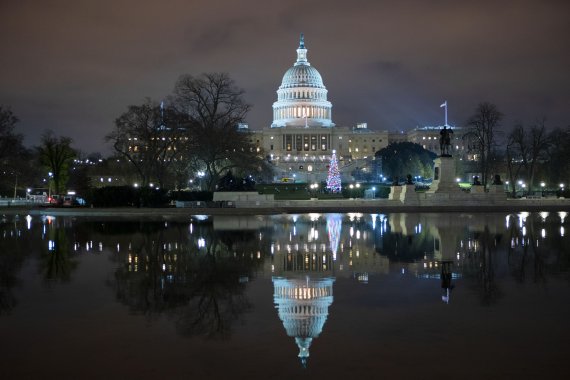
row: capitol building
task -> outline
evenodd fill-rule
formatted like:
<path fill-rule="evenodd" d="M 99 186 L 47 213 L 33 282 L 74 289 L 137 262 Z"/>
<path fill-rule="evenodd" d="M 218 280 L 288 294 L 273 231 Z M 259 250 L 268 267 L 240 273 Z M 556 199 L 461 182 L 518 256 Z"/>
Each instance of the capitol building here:
<path fill-rule="evenodd" d="M 328 93 L 321 74 L 309 61 L 303 34 L 301 34 L 300 42 L 296 52 L 296 61 L 284 74 L 281 84 L 277 90 L 277 99 L 273 104 L 273 122 L 261 131 L 251 131 L 251 142 L 266 153 L 268 159 L 275 167 L 274 180 L 280 182 L 318 182 L 326 180 L 332 152 L 336 154 L 342 181 L 351 181 L 355 170 L 381 171 L 380 163 L 375 163 L 374 153 L 391 143 L 413 140 L 428 149 L 439 149 L 438 141 L 439 137 L 439 127 L 424 127 L 414 129 L 410 135 L 399 132 L 378 131 L 369 129 L 366 122 L 357 124 L 353 127 L 337 126 L 333 121 L 333 105 L 328 99 Z M 464 149 L 456 133 L 457 149 Z"/>

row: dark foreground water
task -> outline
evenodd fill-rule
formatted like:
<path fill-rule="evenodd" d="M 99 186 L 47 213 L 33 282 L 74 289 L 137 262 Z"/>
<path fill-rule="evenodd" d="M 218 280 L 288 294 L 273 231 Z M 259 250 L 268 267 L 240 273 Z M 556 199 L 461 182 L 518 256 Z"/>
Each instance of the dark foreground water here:
<path fill-rule="evenodd" d="M 7 216 L 0 221 L 0 379 L 170 378 L 174 379 L 375 378 L 567 378 L 570 367 L 570 214 L 552 213 L 512 214 L 317 214 L 240 217 L 188 217 L 187 221 L 153 222 Z"/>

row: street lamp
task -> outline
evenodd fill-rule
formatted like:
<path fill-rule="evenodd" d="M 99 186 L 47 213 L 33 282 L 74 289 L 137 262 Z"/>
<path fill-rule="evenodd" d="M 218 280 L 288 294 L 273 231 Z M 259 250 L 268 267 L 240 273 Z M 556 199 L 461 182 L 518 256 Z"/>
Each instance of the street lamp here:
<path fill-rule="evenodd" d="M 52 172 L 48 172 L 48 201 L 51 202 L 51 185 L 53 174 Z"/>
<path fill-rule="evenodd" d="M 542 192 L 541 196 L 544 197 L 544 193 L 545 183 L 543 180 L 540 184 L 541 188 L 541 192 Z"/>
<path fill-rule="evenodd" d="M 201 192 L 202 188 L 202 179 L 205 175 L 205 172 L 204 171 L 200 171 L 196 173 L 198 174 L 197 175 L 199 179 L 199 189 Z"/>

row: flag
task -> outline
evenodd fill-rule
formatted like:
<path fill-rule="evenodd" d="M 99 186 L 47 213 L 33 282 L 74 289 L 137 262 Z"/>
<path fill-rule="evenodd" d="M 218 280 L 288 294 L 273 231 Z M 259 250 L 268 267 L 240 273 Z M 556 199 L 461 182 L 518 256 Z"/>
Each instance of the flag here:
<path fill-rule="evenodd" d="M 447 101 L 444 102 L 444 103 L 440 105 L 440 109 L 442 107 L 447 107 Z"/>

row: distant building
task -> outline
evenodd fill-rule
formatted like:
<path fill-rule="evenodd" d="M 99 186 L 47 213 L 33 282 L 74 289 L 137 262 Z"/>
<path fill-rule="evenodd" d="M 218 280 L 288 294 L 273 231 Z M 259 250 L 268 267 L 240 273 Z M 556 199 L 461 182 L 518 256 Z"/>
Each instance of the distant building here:
<path fill-rule="evenodd" d="M 406 138 L 406 141 L 418 144 L 424 148 L 436 154 L 440 155 L 440 132 L 444 126 L 425 126 L 423 127 L 417 127 L 405 134 Z M 463 128 L 447 126 L 453 131 L 451 145 L 451 151 L 453 155 L 468 160 L 473 159 L 468 156 L 467 142 L 464 136 L 466 131 Z"/>
<path fill-rule="evenodd" d="M 283 178 L 292 178 L 300 182 L 318 182 L 326 179 L 332 151 L 335 150 L 339 161 L 339 168 L 343 181 L 352 180 L 352 170 L 364 166 L 367 160 L 373 160 L 375 152 L 388 145 L 388 131 L 371 131 L 366 123 L 360 123 L 353 128 L 336 126 L 332 119 L 332 104 L 327 98 L 327 90 L 317 69 L 309 63 L 303 36 L 302 34 L 297 52 L 297 60 L 285 73 L 277 92 L 277 100 L 273 105 L 273 120 L 270 126 L 252 134 L 252 142 L 267 152 L 267 159 L 276 166 L 277 172 L 274 179 L 278 181 Z"/>
<path fill-rule="evenodd" d="M 271 124 L 260 131 L 252 131 L 251 142 L 266 152 L 267 158 L 277 169 L 274 177 L 274 181 L 317 182 L 326 180 L 332 151 L 336 150 L 342 181 L 344 182 L 366 178 L 375 181 L 380 179 L 381 163 L 375 161 L 375 153 L 391 143 L 406 142 L 416 143 L 435 153 L 440 154 L 439 142 L 441 126 L 429 127 L 417 127 L 410 131 L 391 132 L 371 130 L 366 122 L 360 122 L 353 127 L 337 126 L 332 120 L 332 103 L 327 99 L 328 91 L 318 70 L 309 63 L 303 34 L 301 36 L 296 62 L 284 74 L 281 84 L 277 90 L 277 99 L 273 104 L 273 120 Z M 461 128 L 451 127 L 453 131 L 452 151 L 463 159 L 473 159 L 467 156 L 467 149 Z"/>

